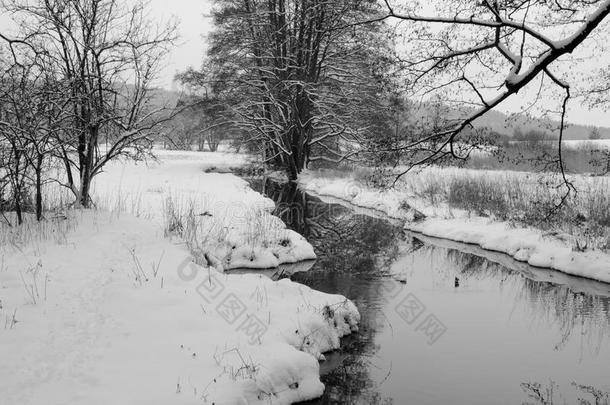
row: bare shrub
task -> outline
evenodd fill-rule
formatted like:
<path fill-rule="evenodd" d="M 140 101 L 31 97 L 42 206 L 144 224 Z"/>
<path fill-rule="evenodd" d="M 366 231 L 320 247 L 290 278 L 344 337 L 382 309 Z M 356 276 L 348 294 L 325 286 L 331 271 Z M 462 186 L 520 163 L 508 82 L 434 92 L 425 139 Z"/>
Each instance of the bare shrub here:
<path fill-rule="evenodd" d="M 354 171 L 353 176 L 355 181 L 364 185 L 371 187 L 384 188 L 395 178 L 389 170 L 377 167 L 379 168 L 359 168 Z"/>
<path fill-rule="evenodd" d="M 608 189 L 609 184 L 607 183 L 603 186 L 592 188 L 583 193 L 582 204 L 585 218 L 589 221 L 597 226 L 610 228 L 610 194 L 603 191 Z"/>
<path fill-rule="evenodd" d="M 500 185 L 482 177 L 464 176 L 466 177 L 455 177 L 450 180 L 448 189 L 447 200 L 448 204 L 453 207 L 463 209 L 481 215 L 488 215 L 492 214 L 501 218 L 506 219 L 508 208 L 507 194 L 504 188 Z"/>

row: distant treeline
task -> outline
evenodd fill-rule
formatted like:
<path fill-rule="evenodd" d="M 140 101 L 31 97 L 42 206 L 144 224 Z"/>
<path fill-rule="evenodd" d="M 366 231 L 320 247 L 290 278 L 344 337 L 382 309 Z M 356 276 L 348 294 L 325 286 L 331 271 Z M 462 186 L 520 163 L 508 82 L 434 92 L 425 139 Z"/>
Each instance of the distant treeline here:
<path fill-rule="evenodd" d="M 547 132 L 552 139 L 558 137 L 559 122 L 548 119 L 541 119 L 525 115 L 509 115 L 496 111 L 490 111 L 475 121 L 475 125 L 479 127 L 487 127 L 499 133 L 511 136 L 517 131 L 524 133 L 528 133 L 532 130 L 537 131 Z M 602 139 L 610 139 L 610 128 L 601 126 L 599 127 L 574 124 L 568 123 L 564 129 L 564 140 L 571 140 Z"/>

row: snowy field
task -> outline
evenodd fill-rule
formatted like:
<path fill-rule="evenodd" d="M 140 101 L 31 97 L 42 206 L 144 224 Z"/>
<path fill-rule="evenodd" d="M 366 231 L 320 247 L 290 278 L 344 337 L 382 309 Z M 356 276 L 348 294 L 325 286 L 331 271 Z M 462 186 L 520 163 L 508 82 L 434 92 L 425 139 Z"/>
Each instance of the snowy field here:
<path fill-rule="evenodd" d="M 243 267 L 254 268 L 272 268 L 284 263 L 291 263 L 315 258 L 315 254 L 307 241 L 295 232 L 288 230 L 280 219 L 270 214 L 274 207 L 274 202 L 251 189 L 245 181 L 227 172 L 229 168 L 242 165 L 249 159 L 245 154 L 169 151 L 158 150 L 156 153 L 162 163 L 140 164 L 113 164 L 106 169 L 106 173 L 96 180 L 93 197 L 99 206 L 120 212 L 127 212 L 165 226 L 170 232 L 183 234 L 193 251 L 205 251 L 217 268 L 230 269 Z M 218 172 L 203 173 L 212 169 Z"/>
<path fill-rule="evenodd" d="M 269 214 L 273 202 L 250 190 L 245 182 L 231 174 L 203 173 L 204 167 L 242 164 L 247 158 L 241 155 L 164 152 L 159 163 L 143 164 L 124 163 L 111 166 L 95 181 L 96 210 L 66 212 L 66 217 L 47 225 L 40 236 L 4 235 L 0 263 L 0 359 L 1 404 L 213 404 L 288 404 L 321 396 L 324 388 L 319 378 L 319 361 L 324 359 L 323 353 L 339 347 L 339 338 L 356 330 L 360 317 L 355 306 L 343 296 L 320 293 L 288 280 L 274 282 L 262 275 L 222 273 L 224 269 L 252 263 L 256 268 L 313 257 L 313 249 L 301 236 L 291 232 Z M 202 232 L 197 247 L 205 250 L 212 266 L 199 266 L 197 257 L 182 238 L 168 234 L 167 204 L 170 199 L 174 205 L 183 205 Z M 256 230 L 249 221 L 253 217 L 259 218 Z"/>
<path fill-rule="evenodd" d="M 564 140 L 562 143 L 571 147 L 588 146 L 610 148 L 610 139 L 600 139 L 598 140 Z"/>
<path fill-rule="evenodd" d="M 489 216 L 477 216 L 468 211 L 454 208 L 443 202 L 433 203 L 434 195 L 426 199 L 427 189 L 431 184 L 438 184 L 438 179 L 450 179 L 458 177 L 481 176 L 499 184 L 518 182 L 523 189 L 530 189 L 534 198 L 543 179 L 531 173 L 469 170 L 464 169 L 430 167 L 410 173 L 399 181 L 394 188 L 380 189 L 368 186 L 352 176 L 342 177 L 328 177 L 321 173 L 306 172 L 298 181 L 303 189 L 318 196 L 381 212 L 393 218 L 406 220 L 404 228 L 431 236 L 479 245 L 483 248 L 508 254 L 518 260 L 536 266 L 554 269 L 566 273 L 610 283 L 610 255 L 596 250 L 583 252 L 575 251 L 570 235 L 553 232 L 544 232 L 538 229 L 518 225 Z M 571 179 L 580 191 L 580 198 L 587 202 L 587 194 L 597 190 L 608 191 L 608 178 L 575 176 Z M 427 217 L 418 221 L 418 212 Z"/>

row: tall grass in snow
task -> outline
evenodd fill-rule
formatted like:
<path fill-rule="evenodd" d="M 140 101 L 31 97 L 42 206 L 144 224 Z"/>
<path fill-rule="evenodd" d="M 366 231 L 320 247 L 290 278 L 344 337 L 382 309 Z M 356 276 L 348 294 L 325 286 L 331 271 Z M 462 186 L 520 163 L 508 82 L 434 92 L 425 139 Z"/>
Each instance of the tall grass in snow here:
<path fill-rule="evenodd" d="M 444 205 L 451 209 L 460 209 L 477 216 L 489 216 L 521 225 L 535 226 L 547 231 L 564 233 L 571 238 L 573 243 L 580 248 L 585 247 L 596 247 L 605 250 L 610 249 L 610 179 L 605 177 L 581 178 L 576 180 L 577 193 L 572 193 L 561 205 L 559 204 L 565 192 L 556 178 L 541 175 L 518 173 L 499 173 L 493 174 L 489 172 L 453 169 L 444 171 L 434 170 L 423 171 L 417 174 L 410 174 L 401 181 L 400 187 L 407 190 L 430 205 Z"/>
<path fill-rule="evenodd" d="M 408 172 L 395 183 L 393 190 L 405 196 L 405 204 L 414 199 L 446 216 L 461 210 L 471 215 L 488 216 L 503 220 L 518 226 L 533 226 L 565 239 L 577 249 L 594 248 L 610 251 L 610 177 L 572 175 L 570 179 L 577 189 L 560 205 L 566 190 L 559 177 L 551 173 L 539 173 L 481 170 L 432 166 Z M 380 188 L 376 185 L 380 176 L 385 177 L 385 185 L 391 184 L 395 177 L 390 173 L 362 167 L 353 172 L 349 166 L 340 166 L 336 169 L 322 169 L 310 172 L 312 178 L 348 178 L 368 188 Z"/>
<path fill-rule="evenodd" d="M 56 182 L 48 182 L 43 187 L 43 220 L 37 222 L 34 212 L 34 207 L 25 206 L 25 211 L 23 215 L 23 224 L 19 225 L 14 212 L 4 212 L 0 217 L 0 247 L 12 247 L 20 250 L 23 246 L 38 245 L 44 241 L 53 241 L 60 244 L 67 242 L 67 235 L 76 228 L 79 220 L 79 213 L 70 209 L 74 199 L 70 191 Z"/>
<path fill-rule="evenodd" d="M 5 222 L 0 222 L 0 247 L 12 247 L 19 250 L 22 246 L 38 245 L 44 241 L 52 241 L 59 244 L 63 244 L 67 243 L 67 235 L 77 227 L 79 220 L 79 212 L 72 211 L 62 214 L 57 214 L 42 221 L 37 221 L 33 215 L 25 215 L 23 224 L 18 226 L 9 224 Z M 12 213 L 6 216 L 12 218 Z"/>
<path fill-rule="evenodd" d="M 60 244 L 67 242 L 67 235 L 76 229 L 85 211 L 79 209 L 75 205 L 75 197 L 71 191 L 57 182 L 46 182 L 43 188 L 43 220 L 37 221 L 35 217 L 33 207 L 25 206 L 24 221 L 22 225 L 17 225 L 17 221 L 13 212 L 3 212 L 0 216 L 0 247 L 10 247 L 19 248 L 32 245 L 37 245 L 44 241 L 50 241 Z M 121 213 L 128 213 L 138 217 L 150 217 L 153 207 L 144 205 L 143 193 L 138 190 L 125 190 L 120 184 L 109 190 L 93 193 L 93 201 L 91 211 L 105 211 L 111 213 L 110 220 L 120 217 Z"/>
<path fill-rule="evenodd" d="M 248 206 L 238 201 L 210 206 L 205 201 L 171 195 L 164 200 L 164 228 L 166 236 L 176 235 L 182 238 L 198 263 L 205 264 L 211 261 L 217 261 L 223 265 L 228 265 L 231 259 L 232 251 L 239 248 L 250 248 L 253 256 L 257 248 L 268 248 L 281 243 L 285 233 L 285 226 L 280 219 L 270 214 L 261 207 Z"/>

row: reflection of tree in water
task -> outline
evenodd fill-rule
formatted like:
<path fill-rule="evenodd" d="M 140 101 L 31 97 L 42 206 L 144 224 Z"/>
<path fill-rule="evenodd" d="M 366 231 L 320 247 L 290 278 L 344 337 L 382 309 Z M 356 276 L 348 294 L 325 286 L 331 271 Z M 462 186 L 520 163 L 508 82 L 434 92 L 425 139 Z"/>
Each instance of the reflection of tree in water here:
<path fill-rule="evenodd" d="M 326 387 L 323 397 L 309 402 L 310 405 L 333 405 L 337 404 L 372 405 L 391 405 L 393 401 L 387 398 L 383 398 L 378 389 L 379 383 L 372 380 L 368 371 L 375 366 L 372 362 L 373 354 L 378 348 L 372 346 L 372 335 L 376 331 L 371 330 L 362 330 L 354 337 L 343 343 L 341 351 L 349 353 L 347 357 L 342 360 L 341 365 L 320 378 Z M 363 339 L 360 335 L 366 336 Z"/>
<path fill-rule="evenodd" d="M 346 361 L 336 370 L 331 375 L 324 377 L 324 382 L 328 387 L 323 398 L 311 403 L 318 405 L 352 404 L 355 405 L 389 405 L 393 404 L 393 400 L 389 398 L 383 398 L 379 392 L 375 392 L 376 387 L 370 380 L 368 373 L 369 366 L 359 357 L 354 356 Z"/>
<path fill-rule="evenodd" d="M 375 312 L 368 310 L 366 306 L 359 305 L 363 317 L 361 321 L 359 332 L 342 340 L 341 349 L 333 355 L 342 357 L 341 363 L 342 364 L 320 378 L 326 387 L 324 394 L 321 398 L 307 403 L 313 405 L 329 405 L 339 404 L 370 405 L 392 404 L 391 400 L 382 397 L 379 391 L 379 383 L 371 378 L 370 370 L 379 367 L 374 364 L 375 354 L 380 347 L 374 343 L 374 337 L 379 330 Z"/>
<path fill-rule="evenodd" d="M 499 271 L 513 273 L 513 271 L 505 268 L 482 257 L 477 255 L 464 253 L 458 250 L 437 248 L 436 250 L 445 250 L 447 259 L 453 264 L 460 274 L 460 275 L 466 279 L 471 278 L 479 279 L 492 277 L 497 277 Z"/>
<path fill-rule="evenodd" d="M 494 280 L 500 278 L 500 283 L 504 284 L 510 281 L 516 293 L 515 302 L 527 303 L 531 319 L 550 325 L 557 325 L 562 336 L 555 346 L 555 350 L 561 350 L 569 341 L 572 336 L 580 337 L 582 349 L 586 347 L 598 354 L 604 339 L 610 336 L 610 297 L 574 291 L 568 286 L 546 281 L 534 280 L 525 276 L 519 272 L 488 260 L 482 257 L 452 249 L 442 249 L 447 251 L 446 255 L 449 261 L 457 267 L 461 277 L 478 279 L 487 278 Z"/>
<path fill-rule="evenodd" d="M 316 198 L 299 191 L 295 184 L 280 184 L 268 181 L 250 182 L 254 188 L 275 201 L 276 207 L 274 214 L 281 218 L 289 227 L 303 235 L 313 246 L 319 258 L 313 268 L 307 272 L 292 274 L 291 279 L 321 291 L 344 295 L 353 300 L 360 310 L 362 316 L 359 333 L 345 339 L 338 355 L 344 357 L 340 366 L 321 378 L 327 387 L 324 396 L 310 404 L 392 404 L 380 397 L 368 371 L 373 367 L 370 362 L 378 348 L 374 343 L 375 334 L 383 327 L 379 320 L 379 309 L 374 303 L 379 301 L 379 280 L 388 274 L 390 265 L 399 255 L 398 243 L 401 239 L 402 229 L 386 221 L 362 215 L 355 215 L 351 209 L 335 204 L 327 204 Z"/>
<path fill-rule="evenodd" d="M 529 398 L 521 404 L 526 405 L 567 405 L 569 404 L 562 394 L 561 389 L 554 381 L 550 381 L 548 385 L 544 385 L 536 382 L 528 382 L 520 384 L 523 391 Z M 577 399 L 579 405 L 610 405 L 610 393 L 598 389 L 594 387 L 573 382 L 572 389 L 576 391 Z"/>
<path fill-rule="evenodd" d="M 610 329 L 610 298 L 578 292 L 573 292 L 569 287 L 548 282 L 538 282 L 523 277 L 524 286 L 520 298 L 530 303 L 532 317 L 542 322 L 556 323 L 560 328 L 562 335 L 561 341 L 556 344 L 555 349 L 560 350 L 564 347 L 573 335 L 580 337 L 596 354 L 600 349 L 604 338 L 608 337 Z"/>
<path fill-rule="evenodd" d="M 389 268 L 389 264 L 398 257 L 398 242 L 402 233 L 402 229 L 386 221 L 362 215 L 355 215 L 351 209 L 335 204 L 324 203 L 319 199 L 301 192 L 295 183 L 279 184 L 268 179 L 250 182 L 254 188 L 273 200 L 276 204 L 275 214 L 281 218 L 289 227 L 303 235 L 313 246 L 319 258 L 313 271 L 308 272 L 313 278 L 317 277 L 315 269 L 324 270 L 323 290 L 343 294 L 351 290 L 351 285 L 346 283 L 346 273 L 354 278 L 379 277 L 378 270 L 384 271 Z M 315 280 L 308 280 L 306 275 L 299 275 L 299 280 L 314 288 Z M 338 283 L 339 279 L 345 284 Z"/>

